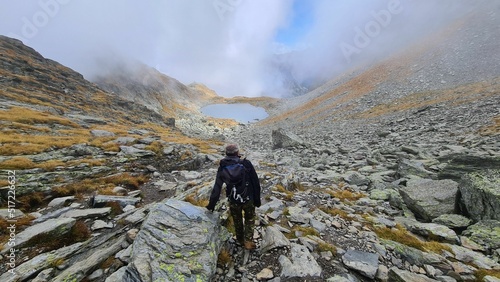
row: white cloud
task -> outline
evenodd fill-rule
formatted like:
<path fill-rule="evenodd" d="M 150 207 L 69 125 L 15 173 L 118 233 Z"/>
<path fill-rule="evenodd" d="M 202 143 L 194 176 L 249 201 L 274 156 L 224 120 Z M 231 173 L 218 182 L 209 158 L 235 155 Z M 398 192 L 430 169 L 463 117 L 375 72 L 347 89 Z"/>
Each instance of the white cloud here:
<path fill-rule="evenodd" d="M 277 69 L 273 52 L 280 49 L 282 54 L 292 50 L 274 41 L 277 31 L 291 21 L 293 0 L 153 0 L 147 1 L 119 0 L 30 0 L 22 1 L 0 0 L 0 34 L 18 37 L 45 56 L 77 70 L 90 79 L 93 74 L 103 71 L 108 60 L 127 58 L 139 60 L 186 84 L 194 81 L 203 83 L 225 96 L 283 95 L 283 76 Z M 312 28 L 295 47 L 286 60 L 292 74 L 304 81 L 328 79 L 356 63 L 367 59 L 375 60 L 408 43 L 414 35 L 431 30 L 451 17 L 459 15 L 464 11 L 455 0 L 429 1 L 378 0 L 368 1 L 336 0 L 314 0 L 315 13 Z M 373 27 L 368 46 L 355 46 L 356 28 L 365 29 L 370 22 L 376 21 L 373 14 L 387 8 L 393 2 L 399 3 L 402 9 L 401 14 L 393 14 L 387 26 Z M 342 42 L 357 47 L 359 51 L 346 60 L 346 55 L 339 46 Z"/>

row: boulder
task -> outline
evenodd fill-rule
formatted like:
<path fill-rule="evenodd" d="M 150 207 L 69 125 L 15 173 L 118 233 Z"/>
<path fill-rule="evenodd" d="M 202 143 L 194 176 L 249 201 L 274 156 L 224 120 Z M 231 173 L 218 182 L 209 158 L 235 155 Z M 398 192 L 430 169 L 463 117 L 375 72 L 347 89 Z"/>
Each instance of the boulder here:
<path fill-rule="evenodd" d="M 464 216 L 457 214 L 443 214 L 438 217 L 433 219 L 432 222 L 435 223 L 446 226 L 452 229 L 456 229 L 461 230 L 466 228 L 470 225 L 472 224 L 472 220 Z"/>
<path fill-rule="evenodd" d="M 452 179 L 458 181 L 462 178 L 463 175 L 473 172 L 479 172 L 490 169 L 498 169 L 500 166 L 500 157 L 482 156 L 478 156 L 469 154 L 459 153 L 454 153 L 437 159 L 442 163 L 446 163 L 446 166 L 439 172 L 438 177 L 440 179 Z"/>
<path fill-rule="evenodd" d="M 261 252 L 264 253 L 272 249 L 282 247 L 288 247 L 290 246 L 290 242 L 276 227 L 272 226 L 267 226 L 269 227 L 266 227 L 261 245 Z"/>
<path fill-rule="evenodd" d="M 272 141 L 273 147 L 274 149 L 279 148 L 283 148 L 296 147 L 304 144 L 304 142 L 300 137 L 295 134 L 291 132 L 285 131 L 284 129 L 280 128 L 279 129 L 273 130 L 272 133 Z"/>
<path fill-rule="evenodd" d="M 432 172 L 428 170 L 427 169 L 422 161 L 415 160 L 401 159 L 398 164 L 398 166 L 397 173 L 398 173 L 400 177 L 405 177 L 416 176 L 424 178 L 430 178 L 435 179 L 436 177 L 435 173 Z"/>
<path fill-rule="evenodd" d="M 439 180 L 420 179 L 408 181 L 407 186 L 399 189 L 399 191 L 404 201 L 410 210 L 418 217 L 426 221 L 430 221 L 435 218 L 443 214 L 454 213 L 455 209 L 458 189 L 458 183 L 452 180 Z"/>
<path fill-rule="evenodd" d="M 354 270 L 358 272 L 364 276 L 369 278 L 374 279 L 378 269 L 378 262 L 379 256 L 378 254 L 370 253 L 354 250 L 348 250 L 342 257 L 342 262 L 349 268 Z"/>
<path fill-rule="evenodd" d="M 291 246 L 290 256 L 288 257 L 282 255 L 279 257 L 279 261 L 282 270 L 281 275 L 282 278 L 301 278 L 310 276 L 311 277 L 318 277 L 321 275 L 322 269 L 306 247 L 300 244 L 292 243 Z"/>
<path fill-rule="evenodd" d="M 460 194 L 460 206 L 464 213 L 466 214 L 475 221 L 486 219 L 500 220 L 500 170 L 486 170 L 488 171 L 470 173 L 464 176 L 459 186 Z"/>
<path fill-rule="evenodd" d="M 216 271 L 217 258 L 224 241 L 229 238 L 229 233 L 220 225 L 219 213 L 212 213 L 203 208 L 178 200 L 170 199 L 156 205 L 151 210 L 133 244 L 131 261 L 127 268 L 123 281 L 209 281 Z"/>
<path fill-rule="evenodd" d="M 482 220 L 475 224 L 468 227 L 462 234 L 463 236 L 467 236 L 473 241 L 483 246 L 488 249 L 492 250 L 500 248 L 500 221 L 494 220 Z"/>

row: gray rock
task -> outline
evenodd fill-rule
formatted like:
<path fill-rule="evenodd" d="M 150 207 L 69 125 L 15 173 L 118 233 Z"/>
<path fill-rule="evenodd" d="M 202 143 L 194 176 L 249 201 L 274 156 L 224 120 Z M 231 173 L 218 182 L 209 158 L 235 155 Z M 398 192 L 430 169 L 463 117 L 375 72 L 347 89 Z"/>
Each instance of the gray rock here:
<path fill-rule="evenodd" d="M 433 219 L 443 214 L 455 213 L 456 200 L 458 188 L 458 183 L 452 180 L 439 180 L 419 179 L 408 181 L 407 186 L 400 188 L 400 193 L 402 197 L 409 209 L 422 219 L 429 222 Z"/>
<path fill-rule="evenodd" d="M 207 281 L 215 274 L 217 257 L 222 247 L 222 243 L 230 236 L 221 225 L 218 213 L 210 213 L 204 208 L 195 206 L 183 201 L 170 199 L 164 202 L 159 203 L 151 210 L 133 244 L 132 258 L 126 272 L 126 281 L 154 281 L 158 280 L 175 281 Z"/>
<path fill-rule="evenodd" d="M 104 208 L 82 209 L 73 209 L 68 211 L 64 213 L 59 217 L 64 218 L 72 218 L 76 219 L 93 218 L 98 218 L 103 217 L 109 215 L 111 211 L 111 207 L 106 207 Z"/>
<path fill-rule="evenodd" d="M 126 281 L 124 278 L 127 268 L 128 267 L 124 266 L 122 267 L 108 277 L 106 278 L 105 282 L 121 282 Z"/>
<path fill-rule="evenodd" d="M 52 235 L 56 237 L 60 236 L 70 231 L 74 224 L 75 224 L 76 220 L 72 218 L 61 218 L 57 219 L 50 219 L 42 223 L 37 224 L 29 227 L 15 235 L 15 247 L 19 248 L 25 245 L 31 239 L 38 235 Z M 10 248 L 4 248 L 0 253 L 0 254 L 4 254 L 8 252 Z"/>
<path fill-rule="evenodd" d="M 55 269 L 53 268 L 49 268 L 40 272 L 31 282 L 49 282 L 55 271 Z"/>
<path fill-rule="evenodd" d="M 73 196 L 66 196 L 68 197 L 63 197 L 55 198 L 49 202 L 48 207 L 50 207 L 59 208 L 63 206 L 68 202 L 72 201 L 76 198 Z"/>
<path fill-rule="evenodd" d="M 389 249 L 393 249 L 395 253 L 399 254 L 402 258 L 412 264 L 422 267 L 426 264 L 436 266 L 440 266 L 445 262 L 445 258 L 433 253 L 429 253 L 423 252 L 419 250 L 394 241 L 386 240 L 381 238 L 381 243 Z"/>
<path fill-rule="evenodd" d="M 268 226 L 265 230 L 262 240 L 261 245 L 261 252 L 265 253 L 266 252 L 272 249 L 277 248 L 284 247 L 288 247 L 290 246 L 290 242 L 276 227 L 272 226 Z"/>
<path fill-rule="evenodd" d="M 124 155 L 135 157 L 143 157 L 152 156 L 156 155 L 153 151 L 140 149 L 130 146 L 120 146 L 120 153 Z"/>
<path fill-rule="evenodd" d="M 455 229 L 455 228 L 460 229 L 465 228 L 472 224 L 472 220 L 464 216 L 457 214 L 443 214 L 438 217 L 433 219 L 432 222 L 446 226 L 450 228 Z"/>
<path fill-rule="evenodd" d="M 288 132 L 281 128 L 277 129 L 272 131 L 272 140 L 273 148 L 286 148 L 299 146 L 304 144 L 304 142 L 300 137 L 295 134 L 291 132 Z"/>
<path fill-rule="evenodd" d="M 494 220 L 482 220 L 475 224 L 468 227 L 462 234 L 463 236 L 467 236 L 473 241 L 483 246 L 487 249 L 493 250 L 500 248 L 500 221 Z"/>
<path fill-rule="evenodd" d="M 112 256 L 122 249 L 122 246 L 125 241 L 125 236 L 123 235 L 116 239 L 108 241 L 97 249 L 94 250 L 91 255 L 79 261 L 72 264 L 67 268 L 65 269 L 50 282 L 53 282 L 80 281 L 85 277 L 100 264 L 108 258 Z"/>
<path fill-rule="evenodd" d="M 363 175 L 357 172 L 349 172 L 343 176 L 344 180 L 351 185 L 355 185 L 359 186 L 368 185 L 370 184 L 370 179 Z"/>
<path fill-rule="evenodd" d="M 374 279 L 378 269 L 379 264 L 378 262 L 379 254 L 370 253 L 354 250 L 348 250 L 342 257 L 342 263 L 349 268 L 358 272 L 364 276 L 369 278 Z"/>
<path fill-rule="evenodd" d="M 100 195 L 96 195 L 91 198 L 90 203 L 92 207 L 102 207 L 109 203 L 115 202 L 119 204 L 122 208 L 127 207 L 125 206 L 130 205 L 134 206 L 142 200 L 139 198 L 126 196 L 122 196 Z"/>
<path fill-rule="evenodd" d="M 17 218 L 24 217 L 25 215 L 21 210 L 17 209 L 0 209 L 0 218 L 3 218 L 8 220 Z"/>
<path fill-rule="evenodd" d="M 455 259 L 456 259 L 464 263 L 471 263 L 476 266 L 480 268 L 487 269 L 491 269 L 494 267 L 500 267 L 499 263 L 498 263 L 482 254 L 483 253 L 473 251 L 463 247 L 455 245 L 449 245 L 453 252 Z"/>
<path fill-rule="evenodd" d="M 264 213 L 270 209 L 271 209 L 275 211 L 279 210 L 283 210 L 285 206 L 283 201 L 273 196 L 271 196 L 271 201 L 265 203 L 261 205 L 262 206 L 255 209 L 263 213 Z"/>
<path fill-rule="evenodd" d="M 500 166 L 500 156 L 484 156 L 469 154 L 450 154 L 437 159 L 442 163 L 448 164 L 439 172 L 438 179 L 452 179 L 458 181 L 465 175 L 472 172 L 479 172 L 484 171 L 490 169 L 498 169 Z"/>
<path fill-rule="evenodd" d="M 113 228 L 113 223 L 111 222 L 108 223 L 102 220 L 97 220 L 92 224 L 91 229 L 91 230 L 95 231 L 96 230 L 105 229 L 109 229 Z"/>
<path fill-rule="evenodd" d="M 434 223 L 423 223 L 413 219 L 405 218 L 396 218 L 396 222 L 403 224 L 404 227 L 410 231 L 416 234 L 421 235 L 427 238 L 431 238 L 450 243 L 458 244 L 460 241 L 456 233 L 451 229 L 445 226 Z"/>
<path fill-rule="evenodd" d="M 500 170 L 488 170 L 488 171 L 472 173 L 465 175 L 462 180 L 459 187 L 461 194 L 461 198 L 460 200 L 461 206 L 465 213 L 469 215 L 471 219 L 476 221 L 484 219 L 489 219 L 500 220 Z"/>
<path fill-rule="evenodd" d="M 436 178 L 436 174 L 426 169 L 423 162 L 415 160 L 411 160 L 403 159 L 398 163 L 398 169 L 397 171 L 401 178 L 402 177 L 416 176 L 424 178 Z"/>
<path fill-rule="evenodd" d="M 413 273 L 408 271 L 399 269 L 395 267 L 393 267 L 389 269 L 388 277 L 390 282 L 409 282 L 407 281 L 416 282 L 428 282 L 439 281 L 430 278 L 424 275 L 420 274 Z"/>
<path fill-rule="evenodd" d="M 55 261 L 62 260 L 66 259 L 78 251 L 82 249 L 82 243 L 77 243 L 72 245 L 55 250 L 47 253 L 43 253 L 17 266 L 14 270 L 14 274 L 7 272 L 1 275 L 0 276 L 0 281 L 5 282 L 21 281 L 25 281 L 36 273 L 44 269 L 50 268 Z M 49 281 L 50 279 L 46 280 Z"/>
<path fill-rule="evenodd" d="M 91 136 L 100 137 L 114 137 L 115 135 L 114 133 L 109 131 L 103 130 L 92 130 L 89 132 L 93 135 Z"/>
<path fill-rule="evenodd" d="M 137 140 L 136 138 L 130 137 L 118 137 L 118 138 L 114 140 L 114 142 L 121 145 L 125 145 L 136 142 Z"/>
<path fill-rule="evenodd" d="M 288 208 L 289 213 L 288 217 L 291 222 L 303 224 L 309 224 L 310 221 L 313 216 L 309 213 L 307 212 L 307 208 L 297 207 L 298 206 L 293 206 Z"/>
<path fill-rule="evenodd" d="M 322 269 L 306 247 L 298 244 L 292 243 L 291 246 L 290 256 L 289 258 L 283 255 L 279 256 L 279 262 L 281 266 L 282 271 L 280 276 L 284 278 L 292 278 L 296 277 L 300 278 L 309 276 L 314 277 L 318 277 L 321 275 Z"/>

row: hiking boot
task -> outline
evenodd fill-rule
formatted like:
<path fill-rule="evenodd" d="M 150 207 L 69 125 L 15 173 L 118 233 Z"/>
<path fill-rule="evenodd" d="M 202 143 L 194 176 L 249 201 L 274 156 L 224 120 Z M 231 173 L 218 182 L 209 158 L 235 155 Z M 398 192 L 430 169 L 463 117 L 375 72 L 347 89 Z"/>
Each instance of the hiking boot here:
<path fill-rule="evenodd" d="M 256 249 L 256 244 L 251 241 L 246 241 L 244 244 L 245 249 L 249 250 L 253 250 Z"/>

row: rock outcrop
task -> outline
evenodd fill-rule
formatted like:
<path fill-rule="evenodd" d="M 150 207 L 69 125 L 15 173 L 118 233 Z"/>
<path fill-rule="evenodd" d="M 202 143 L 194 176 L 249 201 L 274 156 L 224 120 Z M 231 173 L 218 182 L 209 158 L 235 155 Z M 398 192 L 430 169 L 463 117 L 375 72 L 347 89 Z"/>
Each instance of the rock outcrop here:
<path fill-rule="evenodd" d="M 122 281 L 155 281 L 163 279 L 169 281 L 208 281 L 214 274 L 218 255 L 224 242 L 229 235 L 223 230 L 217 213 L 212 214 L 204 208 L 194 206 L 185 202 L 170 199 L 164 202 L 156 204 L 151 210 L 132 246 L 131 260 Z"/>
<path fill-rule="evenodd" d="M 476 221 L 487 219 L 500 220 L 500 170 L 488 170 L 484 171 L 466 174 L 463 178 L 459 188 L 461 197 L 460 202 L 462 208 L 465 214 L 469 215 L 470 218 Z"/>

